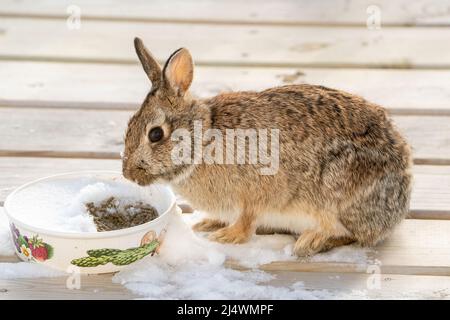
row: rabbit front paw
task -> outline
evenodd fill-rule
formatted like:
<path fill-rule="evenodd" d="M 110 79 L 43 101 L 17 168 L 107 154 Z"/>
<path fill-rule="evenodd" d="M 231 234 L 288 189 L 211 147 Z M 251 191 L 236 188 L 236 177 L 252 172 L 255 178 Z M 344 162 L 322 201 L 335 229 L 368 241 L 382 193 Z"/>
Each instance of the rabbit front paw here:
<path fill-rule="evenodd" d="M 217 242 L 224 243 L 230 243 L 237 244 L 244 243 L 248 241 L 251 235 L 250 236 L 249 232 L 245 232 L 242 228 L 239 228 L 235 226 L 230 226 L 218 230 L 209 235 L 209 239 Z"/>
<path fill-rule="evenodd" d="M 224 228 L 227 224 L 219 220 L 211 219 L 204 219 L 194 225 L 193 225 L 192 229 L 197 232 L 206 232 L 215 231 L 219 229 Z"/>

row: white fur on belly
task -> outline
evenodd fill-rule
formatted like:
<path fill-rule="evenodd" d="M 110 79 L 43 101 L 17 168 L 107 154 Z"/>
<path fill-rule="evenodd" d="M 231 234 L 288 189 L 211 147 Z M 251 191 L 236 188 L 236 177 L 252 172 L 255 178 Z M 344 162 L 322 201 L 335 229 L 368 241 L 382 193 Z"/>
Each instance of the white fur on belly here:
<path fill-rule="evenodd" d="M 300 233 L 306 230 L 309 230 L 317 228 L 318 224 L 317 220 L 312 216 L 307 214 L 297 212 L 295 213 L 267 213 L 258 217 L 257 224 L 258 227 L 264 227 L 276 229 L 280 229 L 296 233 Z"/>
<path fill-rule="evenodd" d="M 257 227 L 264 227 L 276 229 L 280 229 L 296 233 L 300 233 L 306 230 L 311 229 L 315 229 L 318 225 L 317 220 L 310 215 L 296 212 L 294 213 L 267 213 L 259 216 L 257 220 Z M 239 215 L 239 212 L 230 212 L 215 214 L 207 214 L 211 216 L 211 217 L 230 224 L 234 223 L 237 219 Z"/>

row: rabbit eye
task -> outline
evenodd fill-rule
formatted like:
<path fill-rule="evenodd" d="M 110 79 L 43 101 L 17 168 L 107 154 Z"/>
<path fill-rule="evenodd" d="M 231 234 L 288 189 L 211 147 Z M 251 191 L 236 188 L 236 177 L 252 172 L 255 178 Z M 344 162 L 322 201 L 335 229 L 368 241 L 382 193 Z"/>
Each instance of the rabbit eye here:
<path fill-rule="evenodd" d="M 163 137 L 164 136 L 164 132 L 162 128 L 160 127 L 153 127 L 149 132 L 148 136 L 150 141 L 152 142 L 156 142 L 160 141 Z"/>

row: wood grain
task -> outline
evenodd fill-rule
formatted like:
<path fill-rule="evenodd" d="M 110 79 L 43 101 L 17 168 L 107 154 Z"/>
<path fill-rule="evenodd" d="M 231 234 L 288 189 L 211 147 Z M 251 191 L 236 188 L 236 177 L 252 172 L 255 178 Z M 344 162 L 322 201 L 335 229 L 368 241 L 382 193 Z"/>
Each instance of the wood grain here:
<path fill-rule="evenodd" d="M 450 38 L 450 28 L 383 28 L 379 30 L 369 30 L 365 28 L 301 27 L 224 25 L 176 24 L 128 22 L 125 29 L 122 23 L 106 21 L 84 21 L 80 30 L 71 30 L 66 27 L 66 20 L 42 19 L 20 19 L 2 18 L 0 22 L 0 59 L 15 60 L 91 62 L 130 64 L 137 64 L 132 42 L 133 37 L 139 35 L 158 59 L 165 60 L 175 50 L 180 47 L 188 47 L 197 65 L 296 67 L 400 68 L 441 69 L 450 67 L 450 56 L 441 53 L 450 51 L 450 41 L 442 41 Z"/>
<path fill-rule="evenodd" d="M 200 97 L 207 97 L 227 91 L 261 90 L 276 86 L 298 83 L 310 83 L 336 88 L 360 95 L 369 100 L 384 106 L 393 114 L 438 115 L 450 115 L 450 70 L 400 70 L 378 69 L 325 69 L 303 68 L 271 68 L 219 67 L 197 66 L 195 72 L 192 93 Z M 0 61 L 0 78 L 9 80 L 0 82 L 0 106 L 102 109 L 137 109 L 147 93 L 150 85 L 142 69 L 137 65 L 125 65 L 29 62 Z"/>
<path fill-rule="evenodd" d="M 370 0 L 353 0 L 349 1 L 341 0 L 312 1 L 302 0 L 274 0 L 264 1 L 264 5 L 260 5 L 260 0 L 248 0 L 244 2 L 238 0 L 216 1 L 209 0 L 200 2 L 193 0 L 172 0 L 169 5 L 165 0 L 155 0 L 146 2 L 133 0 L 125 3 L 119 0 L 103 0 L 94 2 L 87 0 L 79 0 L 75 3 L 80 7 L 83 19 L 127 21 L 197 22 L 205 23 L 240 24 L 270 24 L 293 25 L 348 25 L 365 26 L 368 17 L 367 8 L 375 3 Z M 408 26 L 415 25 L 448 25 L 450 20 L 449 8 L 450 4 L 448 0 L 440 1 L 421 0 L 412 2 L 405 0 L 397 1 L 379 0 L 375 2 L 381 10 L 383 26 L 400 25 Z M 67 18 L 68 14 L 66 8 L 74 2 L 70 0 L 46 0 L 42 1 L 24 0 L 20 1 L 4 0 L 0 8 L 0 15 L 3 16 Z"/>

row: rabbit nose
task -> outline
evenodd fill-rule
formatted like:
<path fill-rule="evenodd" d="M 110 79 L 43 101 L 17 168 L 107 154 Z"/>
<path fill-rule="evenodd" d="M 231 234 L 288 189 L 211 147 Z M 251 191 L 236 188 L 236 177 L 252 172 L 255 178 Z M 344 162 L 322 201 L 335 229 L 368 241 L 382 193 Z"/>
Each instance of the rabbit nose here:
<path fill-rule="evenodd" d="M 128 170 L 127 170 L 124 168 L 123 167 L 122 174 L 124 177 L 124 178 L 129 179 L 128 172 Z"/>

